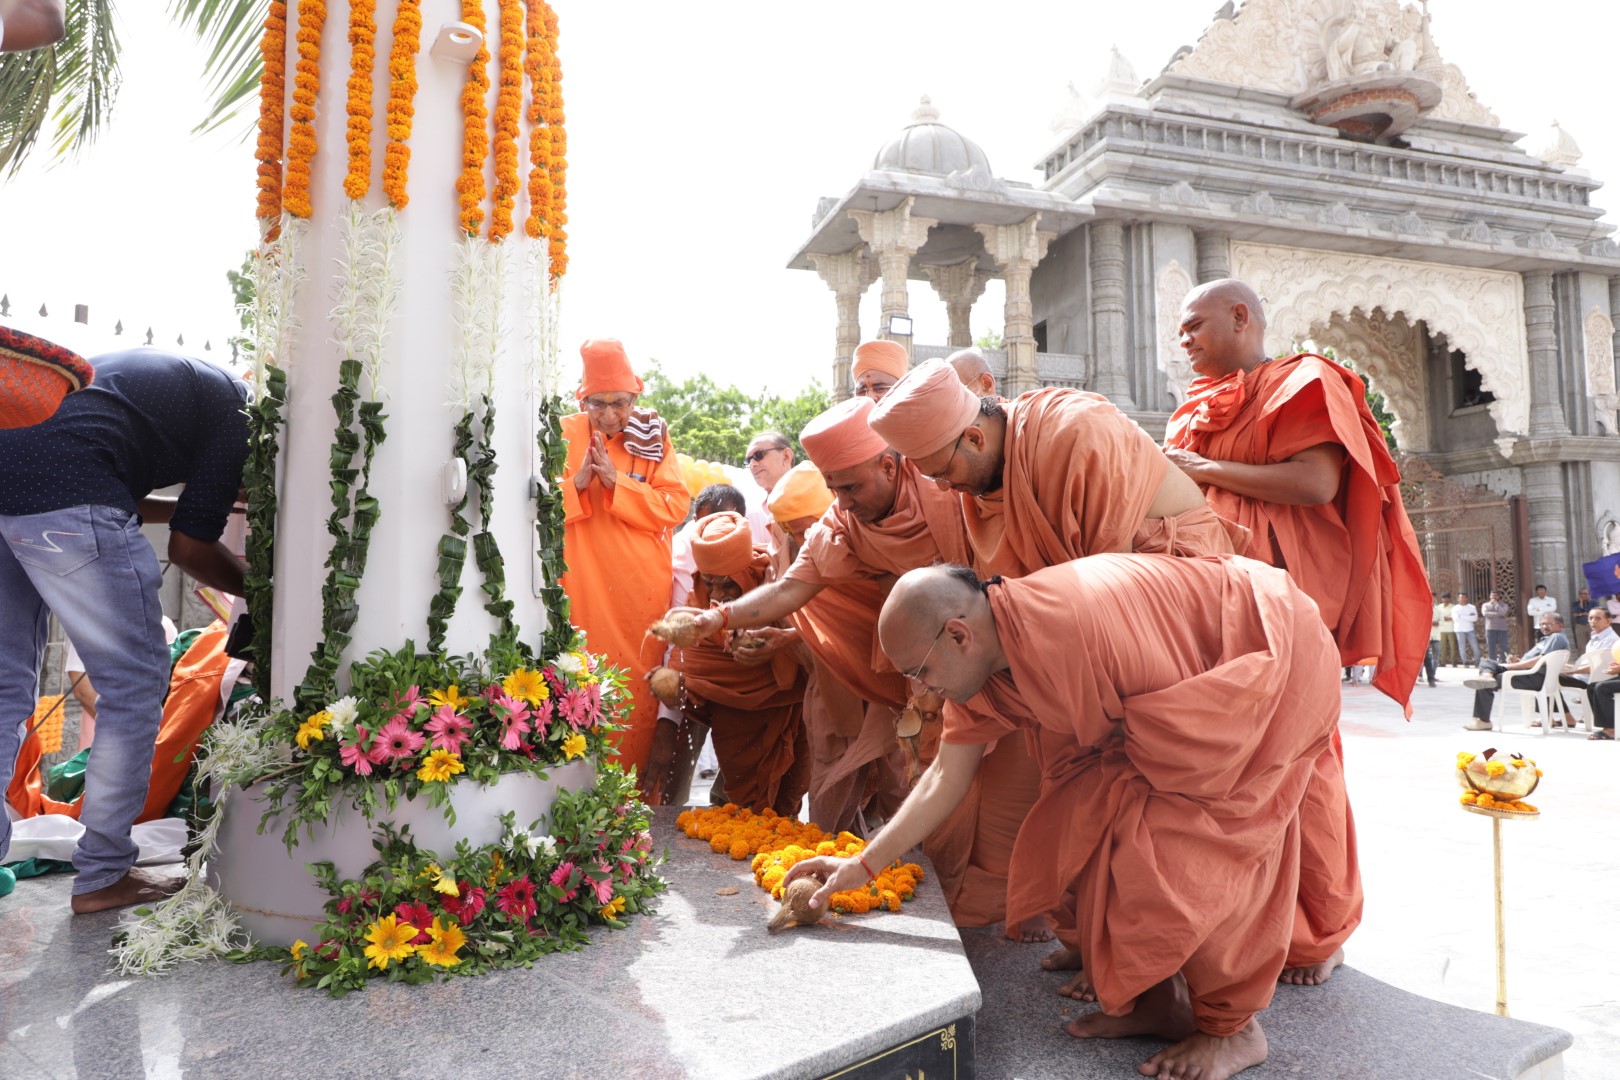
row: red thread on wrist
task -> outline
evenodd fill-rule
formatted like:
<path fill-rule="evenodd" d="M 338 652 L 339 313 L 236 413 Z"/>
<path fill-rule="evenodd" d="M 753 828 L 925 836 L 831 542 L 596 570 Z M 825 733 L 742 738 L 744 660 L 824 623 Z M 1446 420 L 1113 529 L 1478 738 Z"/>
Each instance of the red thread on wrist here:
<path fill-rule="evenodd" d="M 857 857 L 863 868 L 869 874 L 869 880 L 875 880 L 877 875 L 871 868 L 864 857 L 864 853 L 858 853 Z"/>
<path fill-rule="evenodd" d="M 722 620 L 720 628 L 723 630 L 729 627 L 731 612 L 731 608 L 730 604 L 721 604 L 718 609 L 721 615 Z"/>

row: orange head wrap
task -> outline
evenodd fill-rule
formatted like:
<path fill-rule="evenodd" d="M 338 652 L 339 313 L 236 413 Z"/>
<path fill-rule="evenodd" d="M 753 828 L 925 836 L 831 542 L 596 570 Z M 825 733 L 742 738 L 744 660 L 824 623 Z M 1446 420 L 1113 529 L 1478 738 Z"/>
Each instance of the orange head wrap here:
<path fill-rule="evenodd" d="M 800 441 L 809 457 L 823 474 L 844 469 L 870 461 L 888 449 L 884 439 L 872 430 L 867 420 L 874 406 L 870 399 L 855 397 L 839 402 L 810 421 L 800 433 Z"/>
<path fill-rule="evenodd" d="M 730 577 L 748 568 L 754 557 L 754 547 L 751 527 L 746 518 L 734 512 L 724 511 L 708 516 L 694 525 L 693 552 L 698 571 L 704 574 Z"/>
<path fill-rule="evenodd" d="M 909 358 L 906 348 L 898 342 L 887 340 L 871 340 L 861 344 L 854 350 L 851 378 L 855 379 L 867 371 L 876 370 L 887 374 L 897 380 L 907 373 Z"/>
<path fill-rule="evenodd" d="M 821 473 L 810 460 L 796 465 L 780 479 L 768 496 L 766 504 L 775 521 L 781 524 L 807 517 L 819 518 L 834 501 L 834 496 L 827 487 Z"/>
<path fill-rule="evenodd" d="M 644 390 L 644 383 L 633 371 L 623 346 L 617 339 L 606 338 L 588 340 L 581 347 L 584 374 L 576 396 L 581 399 L 591 395 L 606 392 L 621 392 L 639 394 Z"/>
<path fill-rule="evenodd" d="M 942 360 L 935 359 L 918 366 L 894 386 L 872 410 L 870 425 L 887 443 L 907 458 L 924 458 L 945 448 L 973 424 L 980 411 L 980 400 L 960 381 L 952 367 Z"/>
<path fill-rule="evenodd" d="M 94 381 L 94 368 L 76 353 L 46 340 L 11 328 L 0 326 L 0 429 L 30 426 L 48 419 L 58 408 L 66 394 L 78 390 Z"/>

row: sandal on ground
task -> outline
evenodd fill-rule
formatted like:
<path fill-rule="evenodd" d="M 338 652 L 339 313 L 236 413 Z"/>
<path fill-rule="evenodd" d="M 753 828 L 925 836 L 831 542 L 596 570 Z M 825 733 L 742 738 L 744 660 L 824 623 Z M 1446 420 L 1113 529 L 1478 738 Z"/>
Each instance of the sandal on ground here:
<path fill-rule="evenodd" d="M 1614 734 L 1611 729 L 1600 729 L 1596 730 L 1586 738 L 1590 741 L 1614 741 Z"/>

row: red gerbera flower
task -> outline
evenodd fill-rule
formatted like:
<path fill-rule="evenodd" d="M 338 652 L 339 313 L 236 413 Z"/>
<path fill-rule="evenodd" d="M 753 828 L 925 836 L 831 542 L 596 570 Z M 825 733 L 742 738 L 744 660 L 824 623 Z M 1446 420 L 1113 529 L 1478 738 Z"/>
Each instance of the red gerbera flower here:
<path fill-rule="evenodd" d="M 410 944 L 425 944 L 432 940 L 428 930 L 432 927 L 433 917 L 426 903 L 401 903 L 394 909 L 398 922 L 416 927 L 419 932 Z"/>
<path fill-rule="evenodd" d="M 443 905 L 446 911 L 453 916 L 463 925 L 471 923 L 486 906 L 486 894 L 482 887 L 473 886 L 467 881 L 458 881 L 459 897 L 443 897 Z"/>
<path fill-rule="evenodd" d="M 526 922 L 536 914 L 537 908 L 534 883 L 525 875 L 510 882 L 498 891 L 496 903 L 497 908 L 509 917 Z"/>

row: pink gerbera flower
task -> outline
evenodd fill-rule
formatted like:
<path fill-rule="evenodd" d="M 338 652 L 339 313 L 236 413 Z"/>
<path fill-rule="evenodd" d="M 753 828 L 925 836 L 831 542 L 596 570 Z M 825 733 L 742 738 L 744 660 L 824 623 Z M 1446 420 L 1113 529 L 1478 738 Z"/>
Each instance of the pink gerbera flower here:
<path fill-rule="evenodd" d="M 515 751 L 524 747 L 522 736 L 528 733 L 532 730 L 529 718 L 531 714 L 527 704 L 509 696 L 502 691 L 496 691 L 491 698 L 491 705 L 497 712 L 503 724 L 501 743 L 504 748 Z"/>
<path fill-rule="evenodd" d="M 594 683 L 587 688 L 589 700 L 586 727 L 594 727 L 600 719 L 602 706 L 602 691 L 600 685 Z"/>
<path fill-rule="evenodd" d="M 550 725 L 555 711 L 555 698 L 547 698 L 531 711 L 531 718 L 535 735 L 541 738 L 548 734 Z"/>
<path fill-rule="evenodd" d="M 465 925 L 473 921 L 486 905 L 486 894 L 482 887 L 472 886 L 466 881 L 458 881 L 459 896 L 455 897 L 445 896 L 442 902 L 446 911 L 457 919 L 461 924 Z"/>
<path fill-rule="evenodd" d="M 418 929 L 418 933 L 410 944 L 424 944 L 432 940 L 428 930 L 432 927 L 433 917 L 426 903 L 400 903 L 394 911 L 399 923 L 410 925 Z"/>
<path fill-rule="evenodd" d="M 369 753 L 371 760 L 377 764 L 391 764 L 403 758 L 407 758 L 422 749 L 426 742 L 425 736 L 411 729 L 403 716 L 396 716 L 377 732 Z"/>
<path fill-rule="evenodd" d="M 567 690 L 562 696 L 557 708 L 559 715 L 566 720 L 576 730 L 586 725 L 590 707 L 589 694 L 584 688 Z"/>
<path fill-rule="evenodd" d="M 459 755 L 465 743 L 470 739 L 472 724 L 470 718 L 457 713 L 450 705 L 444 705 L 437 710 L 425 726 L 426 731 L 432 734 L 432 747 Z"/>
<path fill-rule="evenodd" d="M 567 688 L 567 682 L 554 667 L 548 665 L 543 670 L 542 674 L 551 687 L 554 697 L 563 693 Z"/>
<path fill-rule="evenodd" d="M 423 701 L 419 686 L 412 685 L 402 694 L 396 691 L 394 695 L 393 708 L 409 717 Z"/>
<path fill-rule="evenodd" d="M 604 864 L 598 863 L 596 867 L 598 873 L 602 875 L 602 881 L 586 876 L 583 883 L 594 892 L 599 904 L 607 904 L 613 897 L 613 888 L 611 870 Z"/>
<path fill-rule="evenodd" d="M 510 882 L 498 891 L 496 903 L 497 908 L 510 917 L 526 922 L 536 914 L 537 908 L 534 883 L 526 875 Z"/>
<path fill-rule="evenodd" d="M 575 869 L 575 865 L 570 861 L 564 861 L 553 872 L 550 878 L 550 885 L 559 888 L 566 888 L 571 876 Z M 577 889 L 571 889 L 561 899 L 565 903 L 573 900 L 577 894 Z"/>
<path fill-rule="evenodd" d="M 340 762 L 354 770 L 357 775 L 368 776 L 372 773 L 372 760 L 363 744 L 368 736 L 367 729 L 356 724 L 356 736 L 353 742 L 345 744 L 340 748 Z"/>

